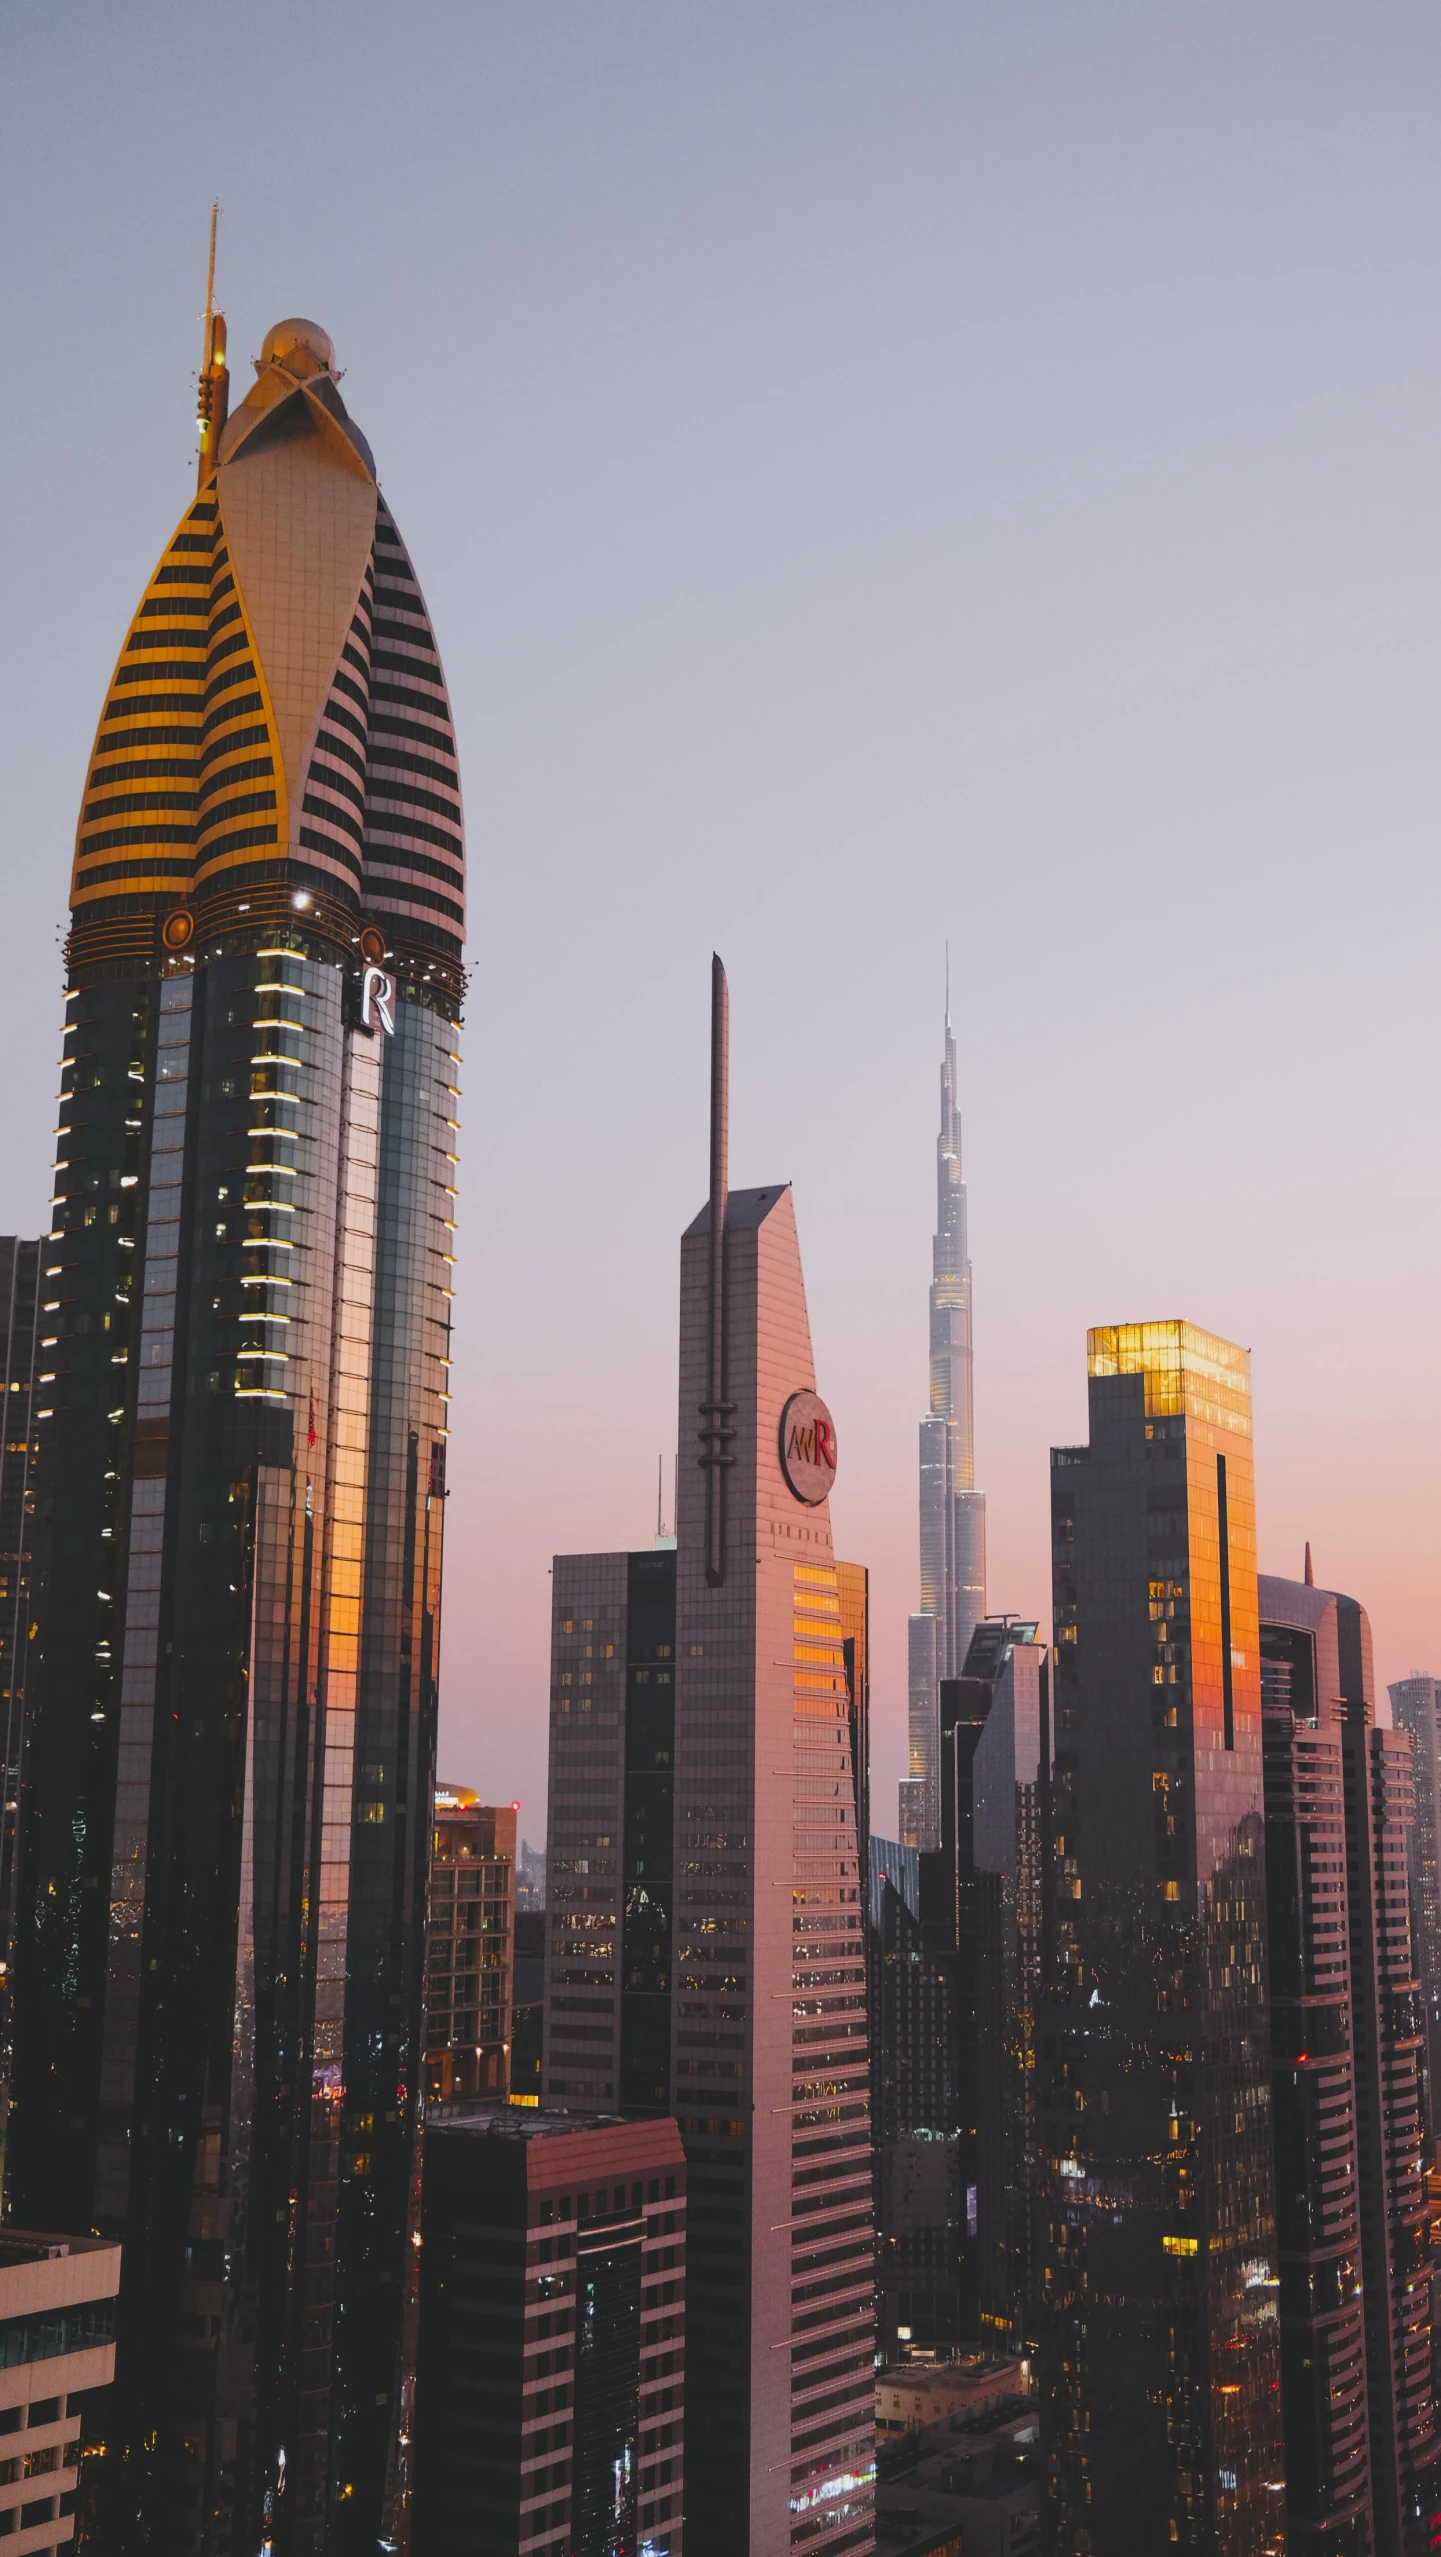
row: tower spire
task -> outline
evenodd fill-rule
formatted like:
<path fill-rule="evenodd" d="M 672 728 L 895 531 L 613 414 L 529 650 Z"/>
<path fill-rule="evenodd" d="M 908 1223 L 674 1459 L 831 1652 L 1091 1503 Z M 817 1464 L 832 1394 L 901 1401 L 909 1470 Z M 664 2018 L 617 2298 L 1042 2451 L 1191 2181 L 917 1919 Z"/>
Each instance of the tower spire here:
<path fill-rule="evenodd" d="M 1304 1572 L 1304 1584 L 1309 1587 L 1314 1586 L 1314 1578 L 1311 1547 L 1308 1539 L 1305 1545 Z"/>
<path fill-rule="evenodd" d="M 727 1424 L 732 1406 L 725 1399 L 725 1231 L 728 1196 L 728 987 L 724 965 L 715 953 L 712 959 L 708 1296 L 708 1399 L 702 1407 L 704 1452 L 701 1461 L 706 1470 L 706 1539 L 707 1579 L 711 1586 L 722 1586 L 725 1576 L 724 1472 L 732 1461 L 726 1447 L 732 1433 Z"/>
<path fill-rule="evenodd" d="M 211 209 L 202 363 L 198 385 L 197 418 L 199 441 L 196 490 L 202 490 L 214 472 L 216 452 L 228 411 L 227 333 L 223 314 L 215 308 L 214 289 L 219 206 L 217 199 Z"/>

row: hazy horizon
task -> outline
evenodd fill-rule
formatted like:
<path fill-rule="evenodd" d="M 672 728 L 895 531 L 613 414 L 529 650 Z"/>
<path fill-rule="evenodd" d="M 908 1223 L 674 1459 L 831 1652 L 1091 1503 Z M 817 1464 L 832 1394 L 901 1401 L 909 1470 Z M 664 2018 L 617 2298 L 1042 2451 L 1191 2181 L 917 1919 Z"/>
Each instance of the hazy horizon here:
<path fill-rule="evenodd" d="M 268 325 L 298 311 L 327 327 L 431 608 L 458 718 L 472 883 L 440 1763 L 543 1833 L 550 1555 L 650 1541 L 657 1454 L 674 1452 L 677 1238 L 705 1193 L 708 972 L 714 946 L 731 975 L 734 1182 L 793 1179 L 820 1385 L 838 1424 L 837 1549 L 873 1569 L 876 1828 L 891 1829 L 904 1747 L 904 1618 L 917 1601 L 916 1428 L 924 1409 L 944 941 L 950 940 L 974 1271 L 978 1479 L 988 1495 L 991 1606 L 1049 1619 L 1047 1447 L 1084 1438 L 1087 1325 L 1179 1313 L 1252 1348 L 1261 1568 L 1351 1590 L 1371 1612 L 1380 1686 L 1438 1658 L 1435 1069 L 1440 388 L 1431 245 L 1441 221 L 1441 21 L 1413 4 L 1364 20 L 1339 6 L 1022 8 L 636 5 L 255 5 L 246 14 L 21 0 L 0 23 L 0 200 L 4 207 L 3 762 L 12 886 L 0 1227 L 44 1230 L 70 849 L 90 738 L 127 620 L 193 481 L 192 393 L 210 197 L 222 200 L 219 281 L 238 387 Z"/>

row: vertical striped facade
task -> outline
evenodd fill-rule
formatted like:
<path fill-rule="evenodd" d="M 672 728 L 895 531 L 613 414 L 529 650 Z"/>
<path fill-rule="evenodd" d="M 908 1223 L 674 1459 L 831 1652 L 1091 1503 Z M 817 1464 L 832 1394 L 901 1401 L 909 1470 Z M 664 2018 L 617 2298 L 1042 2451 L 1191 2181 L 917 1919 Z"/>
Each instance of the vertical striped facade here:
<path fill-rule="evenodd" d="M 35 1460 L 38 1572 L 18 1936 L 11 2207 L 34 2226 L 95 2226 L 126 2241 L 114 2393 L 93 2419 L 106 2551 L 349 2553 L 405 2530 L 414 2304 L 414 2195 L 457 1180 L 464 859 L 459 774 L 445 681 L 419 588 L 318 328 L 281 324 L 141 600 L 106 694 L 76 838 L 55 1198 L 44 1273 L 50 1343 Z"/>

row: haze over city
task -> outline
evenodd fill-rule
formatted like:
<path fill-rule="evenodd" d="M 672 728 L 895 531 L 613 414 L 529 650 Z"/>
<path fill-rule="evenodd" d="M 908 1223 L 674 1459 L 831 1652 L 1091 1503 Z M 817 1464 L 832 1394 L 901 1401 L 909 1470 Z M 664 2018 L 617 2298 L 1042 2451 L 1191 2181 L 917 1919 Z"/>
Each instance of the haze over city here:
<path fill-rule="evenodd" d="M 5 281 L 3 749 L 12 850 L 2 1221 L 30 1234 L 46 1211 L 69 853 L 98 702 L 136 596 L 194 480 L 193 380 L 211 196 L 237 383 L 273 320 L 300 311 L 327 328 L 422 574 L 455 706 L 471 844 L 461 1224 L 441 1732 L 443 1769 L 543 1826 L 549 1557 L 647 1541 L 674 1452 L 677 1237 L 706 1192 L 707 975 L 713 946 L 731 975 L 733 1181 L 793 1180 L 820 1383 L 840 1432 L 837 1547 L 872 1567 L 877 1818 L 902 1770 L 945 950 L 949 941 L 975 1275 L 977 1475 L 988 1496 L 990 1605 L 1048 1618 L 1047 1447 L 1085 1435 L 1085 1327 L 1176 1313 L 1252 1348 L 1261 1569 L 1352 1589 L 1371 1611 L 1380 1685 L 1436 1660 L 1434 1036 L 1439 365 L 1433 289 L 1441 32 L 1431 11 L 871 8 L 374 8 L 12 8 L 0 36 Z"/>

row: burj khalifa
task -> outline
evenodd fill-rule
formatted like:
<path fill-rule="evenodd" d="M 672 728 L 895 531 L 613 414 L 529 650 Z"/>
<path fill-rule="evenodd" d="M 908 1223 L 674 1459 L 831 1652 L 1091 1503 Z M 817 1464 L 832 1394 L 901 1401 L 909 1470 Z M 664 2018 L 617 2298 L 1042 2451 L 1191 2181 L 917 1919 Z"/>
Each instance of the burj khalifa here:
<path fill-rule="evenodd" d="M 986 1614 L 985 1495 L 975 1488 L 973 1405 L 972 1291 L 955 1046 L 947 1000 L 937 1159 L 937 1217 L 930 1296 L 930 1377 L 928 1414 L 920 1423 L 920 1610 L 909 1619 L 908 1664 L 909 1773 L 901 1786 L 900 1823 L 903 1842 L 929 1850 L 939 1843 L 937 1780 L 940 1680 L 961 1675 L 973 1627 Z"/>

